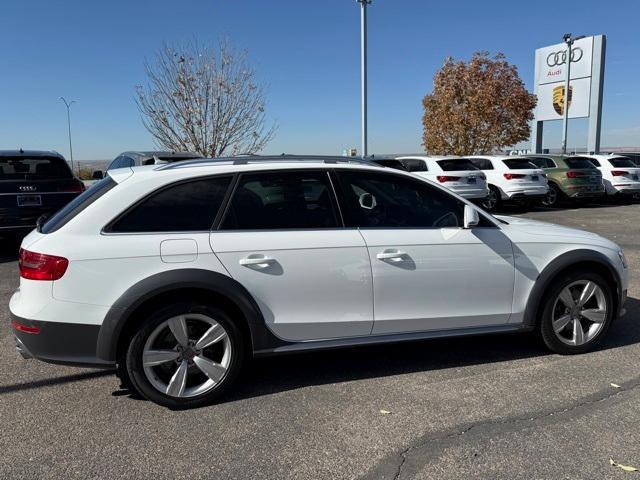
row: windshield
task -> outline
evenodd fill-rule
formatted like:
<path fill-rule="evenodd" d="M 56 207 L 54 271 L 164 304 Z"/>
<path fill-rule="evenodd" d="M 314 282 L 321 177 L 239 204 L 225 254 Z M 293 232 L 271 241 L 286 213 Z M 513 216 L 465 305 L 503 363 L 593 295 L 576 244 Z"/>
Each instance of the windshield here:
<path fill-rule="evenodd" d="M 0 180 L 14 180 L 47 179 L 72 178 L 72 174 L 65 160 L 58 157 L 34 157 L 32 158 L 20 156 L 18 157 L 0 157 Z"/>
<path fill-rule="evenodd" d="M 613 167 L 622 168 L 635 168 L 636 164 L 630 159 L 625 157 L 618 157 L 614 158 L 608 159 L 609 161 Z"/>
<path fill-rule="evenodd" d="M 442 168 L 443 171 L 460 171 L 477 170 L 479 169 L 468 160 L 464 159 L 447 159 L 437 161 L 438 165 Z"/>
<path fill-rule="evenodd" d="M 502 161 L 508 168 L 513 170 L 526 169 L 534 169 L 539 168 L 527 159 L 507 159 Z"/>
<path fill-rule="evenodd" d="M 587 158 L 582 158 L 576 157 L 578 158 L 566 158 L 565 161 L 568 167 L 574 169 L 596 169 L 595 165 Z"/>

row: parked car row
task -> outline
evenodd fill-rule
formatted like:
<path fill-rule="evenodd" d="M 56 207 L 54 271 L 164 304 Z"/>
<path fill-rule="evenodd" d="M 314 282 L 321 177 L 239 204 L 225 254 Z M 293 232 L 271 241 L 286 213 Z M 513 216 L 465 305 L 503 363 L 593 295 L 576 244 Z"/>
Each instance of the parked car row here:
<path fill-rule="evenodd" d="M 399 156 L 394 158 L 372 159 L 378 164 L 410 172 L 438 183 L 468 199 L 481 204 L 489 211 L 494 211 L 506 203 L 513 203 L 532 206 L 539 204 L 551 207 L 570 200 L 587 202 L 606 196 L 640 196 L 640 168 L 634 159 L 620 155 L 547 155 L 533 154 L 521 156 L 472 155 L 467 157 L 412 155 Z"/>

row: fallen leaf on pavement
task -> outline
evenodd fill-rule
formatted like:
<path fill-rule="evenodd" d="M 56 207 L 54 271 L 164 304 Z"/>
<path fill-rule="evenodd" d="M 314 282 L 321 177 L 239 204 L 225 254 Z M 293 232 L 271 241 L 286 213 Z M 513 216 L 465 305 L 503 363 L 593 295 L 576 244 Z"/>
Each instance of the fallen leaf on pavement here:
<path fill-rule="evenodd" d="M 640 471 L 636 468 L 632 466 L 629 466 L 616 463 L 611 457 L 609 461 L 609 462 L 611 466 L 616 467 L 628 472 L 636 472 Z"/>
<path fill-rule="evenodd" d="M 615 383 L 610 383 L 610 386 L 614 388 L 621 388 L 621 386 Z"/>
<path fill-rule="evenodd" d="M 383 415 L 387 415 L 392 414 L 392 412 L 387 410 L 386 410 L 383 409 L 378 412 Z"/>

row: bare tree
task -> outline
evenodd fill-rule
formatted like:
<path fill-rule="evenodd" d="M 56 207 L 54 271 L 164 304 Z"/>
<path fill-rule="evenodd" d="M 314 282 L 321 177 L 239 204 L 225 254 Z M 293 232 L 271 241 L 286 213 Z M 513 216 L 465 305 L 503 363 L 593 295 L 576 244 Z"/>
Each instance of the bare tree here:
<path fill-rule="evenodd" d="M 143 124 L 154 137 L 159 146 L 173 150 L 194 151 L 208 157 L 260 152 L 275 134 L 275 126 L 265 128 L 265 88 L 256 81 L 255 71 L 248 63 L 246 53 L 235 51 L 227 41 L 220 41 L 217 47 L 201 47 L 196 41 L 176 46 L 166 45 L 157 52 L 154 63 L 146 62 L 145 67 L 149 82 L 147 87 L 136 86 L 136 102 L 141 113 Z"/>

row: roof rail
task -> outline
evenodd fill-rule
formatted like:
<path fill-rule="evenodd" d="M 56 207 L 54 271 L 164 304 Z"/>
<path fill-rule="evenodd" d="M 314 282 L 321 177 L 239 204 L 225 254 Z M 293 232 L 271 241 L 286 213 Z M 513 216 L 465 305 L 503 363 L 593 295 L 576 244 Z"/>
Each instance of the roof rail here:
<path fill-rule="evenodd" d="M 237 165 L 254 164 L 276 162 L 322 162 L 327 164 L 350 163 L 379 167 L 381 166 L 369 160 L 357 157 L 314 155 L 303 155 L 283 154 L 273 156 L 245 155 L 233 157 L 224 157 L 204 159 L 196 159 L 192 160 L 175 162 L 158 167 L 156 170 L 168 170 L 196 166 L 206 166 L 222 164 L 227 165 Z"/>

